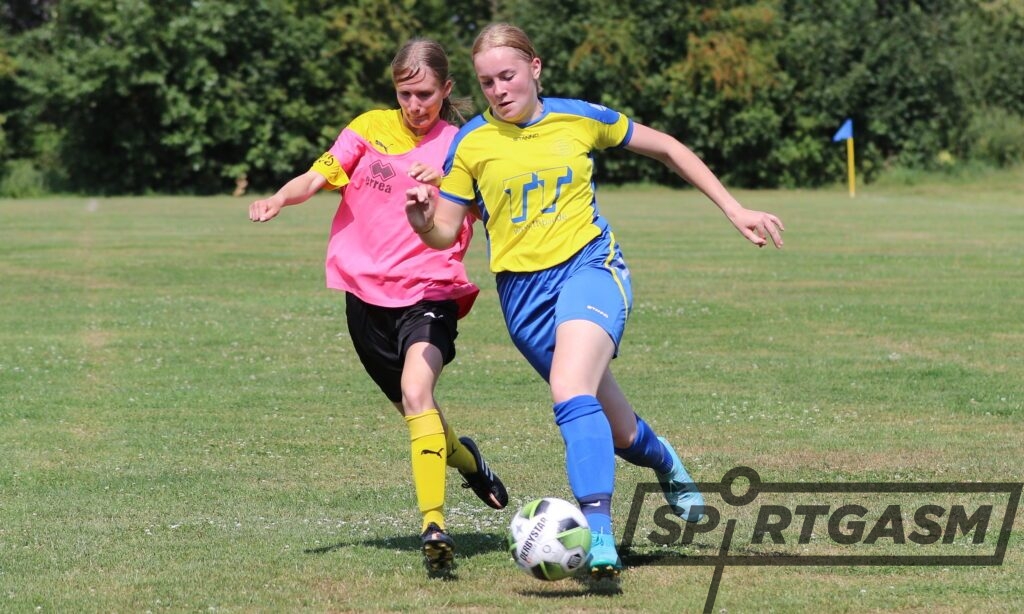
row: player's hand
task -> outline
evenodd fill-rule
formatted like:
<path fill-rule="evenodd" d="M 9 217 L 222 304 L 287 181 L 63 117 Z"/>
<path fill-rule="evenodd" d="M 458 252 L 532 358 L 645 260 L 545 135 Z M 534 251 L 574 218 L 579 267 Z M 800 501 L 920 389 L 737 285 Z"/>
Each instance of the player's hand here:
<path fill-rule="evenodd" d="M 276 198 L 272 197 L 267 199 L 257 200 L 250 204 L 249 209 L 249 219 L 254 222 L 265 222 L 270 220 L 277 216 L 283 206 L 283 202 Z"/>
<path fill-rule="evenodd" d="M 420 185 L 406 190 L 407 201 L 406 206 L 406 212 L 408 220 L 413 229 L 419 234 L 427 232 L 433 227 L 438 196 L 436 187 L 429 185 Z"/>
<path fill-rule="evenodd" d="M 776 248 L 781 248 L 783 244 L 782 233 L 785 229 L 781 220 L 776 216 L 770 213 L 743 208 L 729 218 L 741 233 L 750 241 L 759 247 L 764 247 L 770 238 Z"/>
<path fill-rule="evenodd" d="M 436 186 L 440 185 L 443 175 L 440 171 L 420 162 L 414 162 L 410 167 L 408 173 L 410 177 L 419 182 Z"/>

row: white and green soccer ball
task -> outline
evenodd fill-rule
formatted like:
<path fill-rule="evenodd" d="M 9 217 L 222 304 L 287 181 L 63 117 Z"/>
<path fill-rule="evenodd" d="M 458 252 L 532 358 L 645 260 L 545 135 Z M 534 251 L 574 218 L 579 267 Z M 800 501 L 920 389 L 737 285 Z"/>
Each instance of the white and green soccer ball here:
<path fill-rule="evenodd" d="M 584 514 L 574 505 L 560 498 L 545 497 L 528 502 L 515 515 L 509 527 L 508 540 L 509 551 L 518 566 L 538 579 L 549 581 L 560 580 L 575 574 L 586 563 L 591 544 L 591 532 Z"/>

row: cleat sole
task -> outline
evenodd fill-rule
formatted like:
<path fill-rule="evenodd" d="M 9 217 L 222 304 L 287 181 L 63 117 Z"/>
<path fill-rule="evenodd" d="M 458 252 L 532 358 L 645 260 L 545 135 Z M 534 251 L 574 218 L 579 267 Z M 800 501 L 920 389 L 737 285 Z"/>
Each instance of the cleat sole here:
<path fill-rule="evenodd" d="M 423 535 L 422 548 L 423 561 L 429 577 L 445 577 L 451 575 L 455 567 L 454 556 L 454 544 L 449 536 L 435 524 L 431 523 Z"/>
<path fill-rule="evenodd" d="M 591 567 L 589 576 L 586 583 L 591 591 L 599 593 L 614 594 L 622 593 L 621 582 L 621 570 L 611 565 L 606 566 L 601 566 Z"/>

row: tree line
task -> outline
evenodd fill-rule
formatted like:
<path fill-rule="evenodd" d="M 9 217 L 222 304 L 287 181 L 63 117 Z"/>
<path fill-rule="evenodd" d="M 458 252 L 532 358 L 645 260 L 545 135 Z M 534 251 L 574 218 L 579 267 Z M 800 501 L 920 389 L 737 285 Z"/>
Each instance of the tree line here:
<path fill-rule="evenodd" d="M 155 0 L 13 0 L 0 7 L 0 197 L 57 192 L 99 194 L 212 194 L 229 192 L 244 180 L 252 191 L 268 191 L 308 167 L 352 117 L 367 109 L 396 106 L 388 66 L 400 43 L 415 35 L 438 39 L 450 52 L 456 95 L 473 98 L 478 110 L 485 108 L 472 72 L 469 49 L 479 28 L 492 21 L 511 21 L 528 31 L 544 61 L 544 95 L 587 99 L 620 110 L 636 120 L 673 134 L 697 152 L 731 187 L 815 187 L 845 178 L 845 149 L 830 138 L 845 118 L 853 118 L 859 176 L 869 181 L 888 168 L 934 169 L 961 164 L 1008 166 L 1024 161 L 1024 2 L 1017 0 L 713 0 L 560 1 L 484 0 L 277 0 L 164 2 Z M 606 182 L 678 182 L 663 166 L 612 151 L 599 157 L 599 174 Z"/>

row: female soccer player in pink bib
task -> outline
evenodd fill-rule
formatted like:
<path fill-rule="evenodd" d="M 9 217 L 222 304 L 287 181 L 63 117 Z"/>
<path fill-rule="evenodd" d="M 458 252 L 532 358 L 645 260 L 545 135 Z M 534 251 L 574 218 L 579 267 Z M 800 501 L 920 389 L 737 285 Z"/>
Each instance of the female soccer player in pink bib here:
<path fill-rule="evenodd" d="M 411 225 L 426 243 L 442 250 L 456 244 L 471 205 L 479 207 L 489 240 L 490 261 L 507 327 L 515 345 L 550 386 L 555 421 L 565 442 L 568 482 L 592 529 L 590 571 L 593 579 L 616 581 L 622 566 L 614 544 L 610 506 L 614 485 L 615 454 L 631 463 L 653 469 L 669 504 L 683 520 L 694 522 L 702 518 L 703 500 L 673 447 L 636 414 L 609 370 L 610 362 L 616 354 L 633 301 L 629 272 L 611 227 L 599 213 L 593 178 L 593 151 L 617 146 L 657 159 L 708 196 L 746 239 L 761 247 L 769 239 L 780 248 L 782 223 L 775 215 L 743 208 L 699 158 L 673 137 L 637 123 L 611 109 L 583 101 L 540 97 L 541 61 L 524 31 L 510 24 L 494 24 L 481 31 L 473 45 L 473 67 L 490 108 L 461 128 L 446 159 L 440 192 L 434 186 L 416 186 L 408 192 L 407 214 Z"/>
<path fill-rule="evenodd" d="M 438 43 L 418 38 L 404 45 L 392 61 L 392 76 L 400 109 L 367 112 L 355 118 L 307 172 L 292 179 L 270 198 L 254 201 L 248 209 L 252 222 L 269 222 L 285 206 L 303 203 L 321 189 L 339 189 L 342 197 L 331 227 L 326 259 L 326 286 L 345 292 L 348 329 L 358 355 L 367 372 L 404 417 L 410 430 L 413 479 L 423 520 L 421 540 L 425 563 L 432 575 L 444 575 L 452 568 L 454 544 L 447 532 L 443 513 L 446 465 L 456 468 L 478 497 L 494 509 L 503 509 L 509 500 L 504 485 L 485 462 L 475 443 L 468 437 L 457 438 L 440 411 L 433 392 L 444 365 L 454 358 L 458 319 L 468 312 L 480 290 L 468 280 L 463 261 L 472 233 L 471 218 L 460 221 L 443 250 L 428 249 L 408 225 L 404 212 L 407 190 L 422 184 L 438 184 L 443 160 L 458 129 L 449 122 L 462 117 L 450 97 L 452 86 L 445 52 Z"/>

